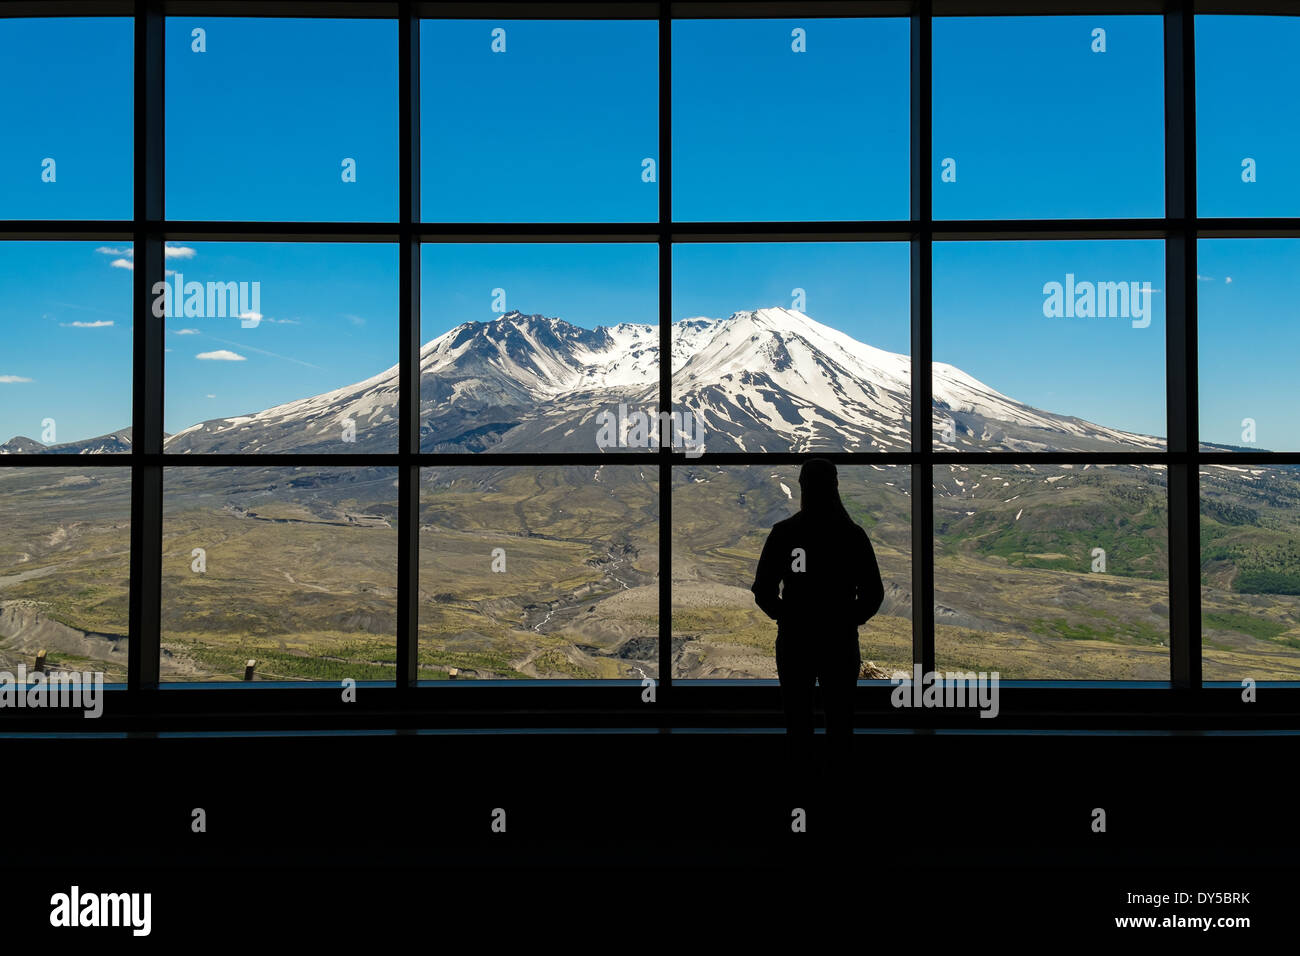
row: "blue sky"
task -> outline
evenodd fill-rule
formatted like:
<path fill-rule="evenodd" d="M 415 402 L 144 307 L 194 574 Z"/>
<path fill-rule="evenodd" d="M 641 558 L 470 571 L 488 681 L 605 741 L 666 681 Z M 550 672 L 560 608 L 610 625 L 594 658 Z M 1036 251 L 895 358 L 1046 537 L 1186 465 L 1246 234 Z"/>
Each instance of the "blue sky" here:
<path fill-rule="evenodd" d="M 658 160 L 658 27 L 654 21 L 477 21 L 425 20 L 421 30 L 421 120 L 422 218 L 431 221 L 464 222 L 537 221 L 658 221 L 657 182 L 643 182 L 643 159 Z M 493 30 L 505 31 L 495 39 L 504 52 L 493 52 Z"/>
<path fill-rule="evenodd" d="M 3 347 L 0 351 L 0 442 L 18 435 L 41 441 L 46 418 L 55 420 L 52 442 L 70 441 L 99 435 L 131 425 L 131 272 L 108 265 L 120 256 L 96 253 L 97 242 L 5 242 L 4 268 L 0 273 L 0 327 L 3 331 Z"/>
<path fill-rule="evenodd" d="M 423 214 L 428 221 L 654 220 L 659 184 L 642 181 L 642 159 L 657 158 L 657 24 L 644 22 L 428 21 L 423 26 Z M 907 216 L 907 25 L 904 20 L 682 21 L 673 25 L 675 214 L 684 221 Z M 171 18 L 167 25 L 167 202 L 171 218 L 383 220 L 397 215 L 396 29 L 393 23 Z M 1161 215 L 1161 55 L 1158 17 L 938 19 L 935 24 L 935 212 L 938 217 Z M 1081 279 L 1147 279 L 1164 289 L 1161 243 L 942 244 L 935 249 L 935 354 L 1019 400 L 1133 430 L 1163 434 L 1163 291 L 1151 329 L 1041 316 L 1042 284 L 1072 271 Z M 261 281 L 264 322 L 252 330 L 230 320 L 182 321 L 168 333 L 167 429 L 263 408 L 363 379 L 396 362 L 396 250 L 372 244 L 204 244 L 175 240 L 195 254 L 168 261 L 192 280 Z M 40 83 L 41 96 L 13 96 L 0 103 L 0 218 L 129 218 L 131 210 L 132 35 L 127 19 L 0 20 L 0 82 L 13 91 Z M 129 424 L 130 259 L 122 242 L 5 243 L 0 279 L 0 437 L 39 436 L 41 419 L 55 417 L 59 441 L 88 437 Z M 1198 17 L 1199 200 L 1203 215 L 1300 215 L 1300 126 L 1288 121 L 1300 79 L 1300 19 Z M 1294 242 L 1202 242 L 1202 415 L 1206 440 L 1240 443 L 1240 418 L 1256 418 L 1261 448 L 1300 448 L 1300 425 L 1287 419 L 1297 347 Z M 674 249 L 674 318 L 791 303 L 793 288 L 805 288 L 809 315 L 887 350 L 909 351 L 906 246 L 885 243 L 697 244 Z M 507 308 L 559 316 L 584 326 L 656 319 L 660 261 L 653 244 L 471 244 L 426 248 L 422 294 L 426 340 L 463 321 L 491 319 L 492 289 L 507 289 Z M 939 159 L 957 158 L 957 182 L 941 182 Z M 1242 183 L 1240 160 L 1257 160 L 1258 182 Z M 342 182 L 341 158 L 357 159 L 357 183 Z M 1092 30 L 1106 29 L 1107 52 L 1092 53 Z M 41 161 L 56 159 L 56 181 L 41 182 Z M 506 53 L 491 51 L 495 27 L 506 30 Z M 205 29 L 206 53 L 193 52 L 193 28 Z M 805 30 L 806 53 L 791 49 L 793 30 Z M 195 358 L 228 349 L 244 359 Z"/>
<path fill-rule="evenodd" d="M 1009 397 L 1039 408 L 1150 435 L 1162 436 L 1166 433 L 1165 406 L 1164 245 L 1162 241 L 1068 241 L 935 243 L 934 249 L 933 354 L 935 361 L 954 365 Z M 1045 283 L 1066 283 L 1068 273 L 1078 282 L 1148 282 L 1152 285 L 1150 326 L 1134 329 L 1131 318 L 1048 317 L 1044 313 Z"/>
<path fill-rule="evenodd" d="M 1297 420 L 1297 370 L 1300 360 L 1300 239 L 1213 239 L 1198 242 L 1199 300 L 1199 347 L 1200 431 L 1204 441 L 1280 451 L 1300 451 L 1300 424 Z M 1242 420 L 1251 417 L 1256 423 L 1255 444 L 1243 441 Z"/>
<path fill-rule="evenodd" d="M 0 88 L 9 92 L 0 103 L 0 218 L 42 218 L 130 219 L 132 215 L 133 107 L 133 35 L 129 18 L 70 18 L 65 20 L 0 18 Z M 42 181 L 44 160 L 54 159 L 53 182 Z"/>
<path fill-rule="evenodd" d="M 934 92 L 934 215 L 939 218 L 990 218 L 1159 217 L 1164 211 L 1162 18 L 1155 16 L 1127 17 L 937 18 L 933 26 Z M 946 157 L 956 160 L 956 182 L 943 182 L 939 168 Z M 1093 52 L 1093 30 L 1105 30 L 1105 52 Z"/>
<path fill-rule="evenodd" d="M 422 337 L 426 342 L 467 321 L 489 321 L 497 318 L 495 289 L 504 289 L 503 310 L 558 317 L 587 328 L 624 322 L 656 324 L 658 320 L 658 246 L 651 243 L 441 243 L 423 245 L 421 288 Z"/>
<path fill-rule="evenodd" d="M 675 288 L 671 312 L 674 320 L 698 316 L 725 317 L 739 310 L 776 306 L 793 307 L 792 291 L 803 288 L 806 312 L 817 319 L 882 348 L 906 353 L 910 348 L 909 247 L 902 243 L 692 243 L 675 245 L 673 257 Z M 555 316 L 587 328 L 629 322 L 658 323 L 658 248 L 649 243 L 438 243 L 424 246 L 422 280 L 422 337 L 427 341 L 466 321 L 488 321 L 499 316 L 493 309 L 495 288 L 505 290 L 504 309 Z"/>
<path fill-rule="evenodd" d="M 688 20 L 673 24 L 673 166 L 674 218 L 684 221 L 732 220 L 905 219 L 909 212 L 909 28 L 906 19 L 803 19 L 799 20 Z M 795 52 L 796 30 L 803 30 L 804 52 Z"/>
<path fill-rule="evenodd" d="M 907 243 L 861 242 L 855 243 L 789 242 L 781 243 L 682 243 L 673 247 L 674 297 L 672 312 L 674 320 L 698 316 L 725 317 L 736 311 L 775 306 L 793 308 L 795 288 L 804 291 L 804 312 L 812 318 L 880 348 L 905 354 L 910 352 L 910 249 Z"/>
<path fill-rule="evenodd" d="M 657 157 L 657 24 L 644 22 L 439 21 L 422 26 L 422 212 L 429 221 L 650 221 L 657 218 L 657 184 L 642 182 L 642 160 Z M 908 215 L 907 23 L 896 19 L 680 21 L 673 26 L 675 213 L 680 220 L 899 218 Z M 167 19 L 167 201 L 171 218 L 392 220 L 397 210 L 396 27 L 387 21 Z M 1162 53 L 1159 17 L 937 18 L 934 27 L 934 204 L 939 218 L 1106 216 L 1159 216 L 1162 211 Z M 0 155 L 2 218 L 128 218 L 131 212 L 132 32 L 122 18 L 9 19 L 0 24 L 0 79 L 6 89 L 27 89 L 38 76 L 41 95 L 10 97 L 0 108 L 7 143 Z M 1292 174 L 1300 127 L 1290 122 L 1291 92 L 1300 87 L 1300 18 L 1203 16 L 1197 17 L 1198 179 L 1202 215 L 1300 215 L 1300 178 Z M 491 30 L 506 30 L 506 53 L 493 53 Z M 943 182 L 940 163 L 956 159 L 956 182 Z M 1243 183 L 1241 162 L 1255 159 L 1257 181 Z M 343 182 L 342 160 L 357 161 L 356 182 Z M 1106 30 L 1106 53 L 1092 52 L 1095 29 Z M 805 30 L 806 53 L 791 50 L 794 29 Z M 42 161 L 55 159 L 55 182 L 42 182 Z M 193 51 L 195 27 L 205 30 L 206 52 Z"/>
<path fill-rule="evenodd" d="M 1300 86 L 1300 17 L 1257 17 L 1199 16 L 1196 24 L 1198 213 L 1203 216 L 1300 216 L 1300 123 L 1296 122 L 1295 95 Z M 1243 159 L 1255 159 L 1255 182 L 1243 182 Z"/>
<path fill-rule="evenodd" d="M 168 263 L 187 282 L 260 282 L 260 319 L 252 328 L 235 318 L 174 316 L 168 319 L 164 429 L 171 433 L 202 420 L 251 412 L 358 382 L 398 363 L 398 259 L 396 247 L 386 244 L 346 243 L 201 243 L 172 243 L 173 248 L 194 251 L 192 256 L 173 256 Z"/>
<path fill-rule="evenodd" d="M 396 23 L 383 20 L 335 21 L 168 17 L 166 28 L 167 213 L 173 219 L 324 220 L 363 221 L 395 219 L 398 204 Z M 355 182 L 344 182 L 343 160 L 355 160 Z M 195 52 L 194 29 L 204 29 L 205 52 Z"/>

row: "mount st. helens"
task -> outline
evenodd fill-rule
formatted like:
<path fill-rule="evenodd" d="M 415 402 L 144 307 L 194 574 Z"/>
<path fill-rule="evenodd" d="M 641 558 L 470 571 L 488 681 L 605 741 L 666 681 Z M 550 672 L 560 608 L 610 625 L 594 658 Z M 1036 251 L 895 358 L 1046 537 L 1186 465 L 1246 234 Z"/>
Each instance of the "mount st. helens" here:
<path fill-rule="evenodd" d="M 673 409 L 688 409 L 702 424 L 706 451 L 906 451 L 910 440 L 910 357 L 872 347 L 791 309 L 766 308 L 735 313 L 725 319 L 689 318 L 673 323 Z M 586 330 L 557 318 L 511 312 L 489 322 L 467 322 L 426 343 L 421 349 L 421 448 L 431 452 L 597 452 L 598 412 L 625 404 L 633 411 L 658 409 L 659 341 L 656 325 L 625 323 Z M 397 448 L 399 369 L 396 365 L 364 381 L 253 413 L 201 422 L 165 438 L 168 453 L 292 452 L 392 452 Z M 933 430 L 951 448 L 975 447 L 1023 451 L 1159 450 L 1164 441 L 1032 407 L 1000 393 L 950 364 L 933 363 Z M 129 451 L 130 431 L 125 429 L 106 436 L 48 447 L 20 435 L 0 446 L 0 453 L 58 452 L 80 454 Z M 355 424 L 355 442 L 342 440 L 348 420 Z"/>
<path fill-rule="evenodd" d="M 774 630 L 747 590 L 768 528 L 798 508 L 798 463 L 725 466 L 684 457 L 671 469 L 672 523 L 661 523 L 658 470 L 638 465 L 513 464 L 492 452 L 595 451 L 600 409 L 654 409 L 658 398 L 659 328 L 635 323 L 587 330 L 557 319 L 511 313 L 489 322 L 466 323 L 422 346 L 422 448 L 487 453 L 476 464 L 422 466 L 419 478 L 419 663 L 421 676 L 642 678 L 658 675 L 660 548 L 671 545 L 671 672 L 679 678 L 774 678 Z M 236 467 L 175 467 L 164 474 L 162 670 L 165 679 L 240 679 L 251 657 L 259 679 L 392 679 L 395 662 L 398 487 L 394 467 L 335 467 L 310 456 L 300 465 L 268 466 L 251 453 Z M 940 665 L 1027 679 L 1168 679 L 1168 497 L 1163 466 L 975 462 L 933 469 L 936 646 Z M 708 451 L 906 450 L 910 429 L 909 357 L 873 348 L 790 310 L 762 309 L 718 319 L 686 318 L 673 326 L 674 398 L 701 419 Z M 126 468 L 0 467 L 0 665 L 11 669 L 44 648 L 59 665 L 97 666 L 122 679 L 129 619 L 131 480 Z M 1300 662 L 1300 469 L 1222 464 L 1201 469 L 1202 633 L 1206 679 L 1295 679 Z M 398 369 L 359 383 L 253 414 L 203 422 L 166 438 L 170 453 L 396 451 Z M 961 449 L 1159 450 L 1162 441 L 1031 408 L 944 364 L 933 365 L 932 433 Z M 864 656 L 889 669 L 911 667 L 912 467 L 866 461 L 841 468 L 840 491 L 853 518 L 869 530 L 886 582 L 886 603 L 860 636 Z M 126 430 L 52 448 L 18 437 L 0 451 L 98 455 L 131 450 Z M 499 548 L 509 556 L 509 574 L 497 574 L 489 561 Z M 1105 575 L 1090 571 L 1097 547 L 1108 557 Z M 204 573 L 194 571 L 195 548 L 207 553 Z M 350 419 L 357 442 L 341 440 Z"/>

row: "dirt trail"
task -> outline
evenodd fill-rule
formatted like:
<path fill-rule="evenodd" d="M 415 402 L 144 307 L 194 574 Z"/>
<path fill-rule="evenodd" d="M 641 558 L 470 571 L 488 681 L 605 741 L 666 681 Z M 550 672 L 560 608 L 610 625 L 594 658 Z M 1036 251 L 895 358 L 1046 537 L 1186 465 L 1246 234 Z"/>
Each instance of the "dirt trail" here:
<path fill-rule="evenodd" d="M 14 574 L 0 577 L 0 588 L 21 583 L 25 581 L 49 575 L 65 564 L 61 562 L 59 563 Z"/>

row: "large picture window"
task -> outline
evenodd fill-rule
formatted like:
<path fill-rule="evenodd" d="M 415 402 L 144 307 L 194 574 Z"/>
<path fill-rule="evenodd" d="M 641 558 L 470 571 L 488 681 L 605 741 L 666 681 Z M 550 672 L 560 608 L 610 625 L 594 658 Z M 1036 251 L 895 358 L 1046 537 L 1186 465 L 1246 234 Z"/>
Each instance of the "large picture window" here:
<path fill-rule="evenodd" d="M 457 708 L 500 707 L 501 694 L 529 693 L 533 714 L 575 703 L 579 685 L 626 691 L 627 700 L 728 709 L 743 683 L 775 679 L 774 629 L 749 592 L 767 529 L 799 508 L 798 466 L 814 454 L 834 460 L 848 513 L 871 535 L 885 582 L 885 605 L 860 634 L 863 697 L 881 705 L 895 671 L 974 669 L 1086 696 L 1106 687 L 1206 689 L 1214 681 L 1300 681 L 1300 563 L 1293 545 L 1300 499 L 1300 433 L 1293 422 L 1298 212 L 1290 102 L 1297 17 L 1069 10 L 1026 17 L 967 4 L 958 17 L 925 3 L 778 5 L 751 19 L 717 4 L 377 5 L 277 2 L 255 17 L 140 2 L 102 17 L 0 17 L 0 78 L 59 63 L 41 100 L 0 105 L 0 455 L 0 665 L 44 660 L 99 668 L 119 690 L 208 695 L 236 682 L 269 701 L 297 686 L 373 682 L 380 700 L 438 709 L 451 681 L 503 688 L 456 693 Z M 1238 97 L 1234 69 L 1247 61 L 1267 71 L 1263 97 Z M 86 87 L 113 92 L 89 110 Z"/>

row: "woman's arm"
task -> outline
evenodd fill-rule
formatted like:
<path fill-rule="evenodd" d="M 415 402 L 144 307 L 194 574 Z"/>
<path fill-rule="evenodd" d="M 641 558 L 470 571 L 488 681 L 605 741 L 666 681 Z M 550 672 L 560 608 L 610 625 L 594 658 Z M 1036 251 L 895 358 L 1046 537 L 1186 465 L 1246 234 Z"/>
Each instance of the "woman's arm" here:
<path fill-rule="evenodd" d="M 754 582 L 751 588 L 758 606 L 768 617 L 779 622 L 782 603 L 779 593 L 780 584 L 783 573 L 783 566 L 777 541 L 777 533 L 774 528 L 768 536 L 761 553 Z"/>
<path fill-rule="evenodd" d="M 859 558 L 857 592 L 855 603 L 855 621 L 858 626 L 864 624 L 877 613 L 883 601 L 884 595 L 883 583 L 873 548 L 865 531 L 861 531 L 862 541 L 862 552 Z"/>

